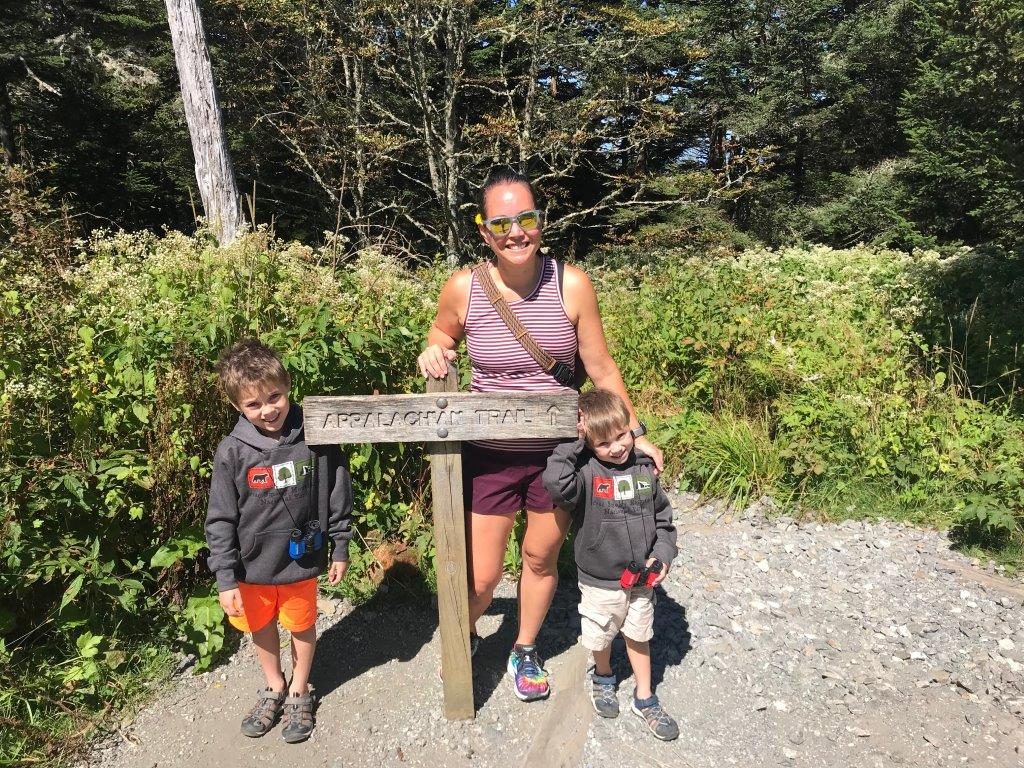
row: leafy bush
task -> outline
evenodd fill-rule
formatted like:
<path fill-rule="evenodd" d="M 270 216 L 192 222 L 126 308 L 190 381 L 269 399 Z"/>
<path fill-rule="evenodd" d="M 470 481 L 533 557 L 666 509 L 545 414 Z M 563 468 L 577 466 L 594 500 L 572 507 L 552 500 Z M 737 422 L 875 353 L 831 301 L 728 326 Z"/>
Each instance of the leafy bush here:
<path fill-rule="evenodd" d="M 910 217 L 910 194 L 905 181 L 899 174 L 906 169 L 906 162 L 887 160 L 867 169 L 856 170 L 848 175 L 837 173 L 831 178 L 829 198 L 818 205 L 799 208 L 793 212 L 793 226 L 799 236 L 809 242 L 829 244 L 838 247 L 850 247 L 860 243 L 904 249 L 934 247 L 934 239 L 922 235 Z"/>
<path fill-rule="evenodd" d="M 920 275 L 921 282 L 930 285 L 930 294 L 938 298 L 933 310 L 923 317 L 917 326 L 930 344 L 944 348 L 949 366 L 963 375 L 955 381 L 964 395 L 987 402 L 1001 403 L 1020 412 L 1024 405 L 1024 378 L 1019 374 L 1024 354 L 1020 343 L 1024 336 L 1024 315 L 1021 311 L 1021 302 L 1024 295 L 1024 251 L 1011 252 L 995 248 L 981 249 L 961 249 L 938 262 L 933 268 Z"/>
<path fill-rule="evenodd" d="M 983 530 L 1010 539 L 1021 536 L 1024 485 L 1015 467 L 1022 465 L 1022 422 L 1007 411 L 982 407 L 953 384 L 963 373 L 941 349 L 927 343 L 917 328 L 943 311 L 932 290 L 945 265 L 932 253 L 905 254 L 862 247 L 842 251 L 818 247 L 777 251 L 747 250 L 738 256 L 709 261 L 663 253 L 660 262 L 642 271 L 610 270 L 597 275 L 608 337 L 628 386 L 642 406 L 660 415 L 671 466 L 684 472 L 688 482 L 741 501 L 765 490 L 834 516 L 886 515 L 941 525 L 959 524 L 966 535 Z"/>
<path fill-rule="evenodd" d="M 8 419 L 2 433 L 0 619 L 5 671 L 1 688 L 21 704 L 4 716 L 22 718 L 35 711 L 90 711 L 129 699 L 127 679 L 182 643 L 199 653 L 201 667 L 208 665 L 224 642 L 223 618 L 202 559 L 202 529 L 213 448 L 235 418 L 215 387 L 211 368 L 220 350 L 241 336 L 259 336 L 279 351 L 294 380 L 293 394 L 409 391 L 418 386 L 414 363 L 443 274 L 412 275 L 379 254 L 369 252 L 333 271 L 329 253 L 277 242 L 260 231 L 221 251 L 202 237 L 99 234 L 83 246 L 76 269 L 58 273 L 25 259 L 0 304 L 0 333 L 14 354 L 4 356 L 0 405 Z M 419 546 L 424 560 L 431 555 L 432 537 L 413 506 L 422 495 L 419 450 L 414 446 L 361 446 L 350 451 L 359 537 L 353 546 L 352 569 L 342 591 L 361 600 L 374 588 L 367 577 L 373 546 L 397 537 Z M 43 737 L 4 744 L 0 760 L 45 752 L 55 744 Z"/>

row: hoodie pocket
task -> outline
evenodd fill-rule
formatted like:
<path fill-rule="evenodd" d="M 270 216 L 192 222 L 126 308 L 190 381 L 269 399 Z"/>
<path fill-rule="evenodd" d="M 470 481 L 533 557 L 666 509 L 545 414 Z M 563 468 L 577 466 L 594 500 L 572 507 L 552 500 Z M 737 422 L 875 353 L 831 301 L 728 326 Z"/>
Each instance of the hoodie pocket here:
<path fill-rule="evenodd" d="M 245 580 L 254 583 L 270 583 L 279 574 L 293 563 L 288 551 L 291 528 L 287 529 L 261 531 L 256 533 L 250 546 L 242 555 L 242 560 L 245 571 Z"/>
<path fill-rule="evenodd" d="M 602 521 L 597 534 L 592 541 L 585 546 L 585 551 L 590 552 L 598 551 L 603 543 L 609 528 L 609 521 Z"/>
<path fill-rule="evenodd" d="M 598 578 L 610 580 L 617 580 L 628 563 L 630 554 L 630 544 L 626 527 L 626 520 L 622 518 L 605 518 L 601 523 L 599 531 L 592 542 L 585 542 L 578 564 L 587 572 Z"/>

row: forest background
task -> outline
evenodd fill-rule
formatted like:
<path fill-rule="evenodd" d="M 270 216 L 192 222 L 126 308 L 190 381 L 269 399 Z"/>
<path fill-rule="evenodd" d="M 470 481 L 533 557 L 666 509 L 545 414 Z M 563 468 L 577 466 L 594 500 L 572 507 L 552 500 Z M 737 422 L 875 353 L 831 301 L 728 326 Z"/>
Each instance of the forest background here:
<path fill-rule="evenodd" d="M 201 529 L 212 450 L 231 414 L 214 388 L 210 366 L 221 348 L 243 334 L 257 334 L 282 351 L 297 393 L 416 391 L 415 362 L 440 286 L 451 269 L 483 256 L 472 222 L 474 189 L 494 163 L 510 163 L 532 175 L 549 218 L 544 242 L 553 254 L 583 263 L 597 284 L 612 350 L 679 483 L 740 504 L 767 494 L 791 512 L 832 517 L 887 517 L 950 528 L 959 544 L 1018 568 L 1024 515 L 1024 433 L 1019 366 L 1024 324 L 1024 6 L 1020 0 L 595 2 L 500 2 L 387 0 L 210 0 L 201 6 L 234 166 L 253 232 L 220 249 L 204 227 L 164 4 L 155 0 L 7 0 L 0 9 L 0 266 L 5 277 L 0 310 L 0 764 L 62 763 L 141 697 L 186 651 L 204 670 L 229 643 L 204 564 Z M 376 447 L 352 453 L 360 530 L 346 596 L 369 600 L 395 554 L 415 560 L 429 586 L 433 555 L 424 467 L 418 447 Z"/>

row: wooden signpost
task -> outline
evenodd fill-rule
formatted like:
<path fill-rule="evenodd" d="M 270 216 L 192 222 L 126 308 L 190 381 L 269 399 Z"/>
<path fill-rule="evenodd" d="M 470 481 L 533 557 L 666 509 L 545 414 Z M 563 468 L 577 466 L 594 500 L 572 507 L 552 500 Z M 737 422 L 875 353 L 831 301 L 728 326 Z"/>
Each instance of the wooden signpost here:
<path fill-rule="evenodd" d="M 428 379 L 426 394 L 328 397 L 306 397 L 303 403 L 306 441 L 309 445 L 425 441 L 431 461 L 439 620 L 441 634 L 445 716 L 449 719 L 471 719 L 474 715 L 469 635 L 467 562 L 462 480 L 461 441 L 477 439 L 508 439 L 538 437 L 576 437 L 578 397 L 577 393 L 458 393 L 458 375 L 451 364 L 446 379 Z"/>

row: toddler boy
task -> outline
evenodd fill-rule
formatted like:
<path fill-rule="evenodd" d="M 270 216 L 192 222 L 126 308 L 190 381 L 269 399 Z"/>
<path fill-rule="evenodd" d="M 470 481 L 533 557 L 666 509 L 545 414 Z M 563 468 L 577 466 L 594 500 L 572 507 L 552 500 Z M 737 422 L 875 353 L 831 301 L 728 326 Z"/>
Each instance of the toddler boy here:
<path fill-rule="evenodd" d="M 654 462 L 645 454 L 635 449 L 629 413 L 620 397 L 608 390 L 596 389 L 580 395 L 579 440 L 558 446 L 548 461 L 543 483 L 557 505 L 573 513 L 574 547 L 581 597 L 580 608 L 583 645 L 592 652 L 595 664 L 591 676 L 591 702 L 599 715 L 610 718 L 618 716 L 617 681 L 610 664 L 612 640 L 621 630 L 636 683 L 630 710 L 642 718 L 655 737 L 667 741 L 679 736 L 676 721 L 664 711 L 651 688 L 650 640 L 653 635 L 654 601 L 653 587 L 664 579 L 677 552 L 671 505 L 653 472 Z"/>

